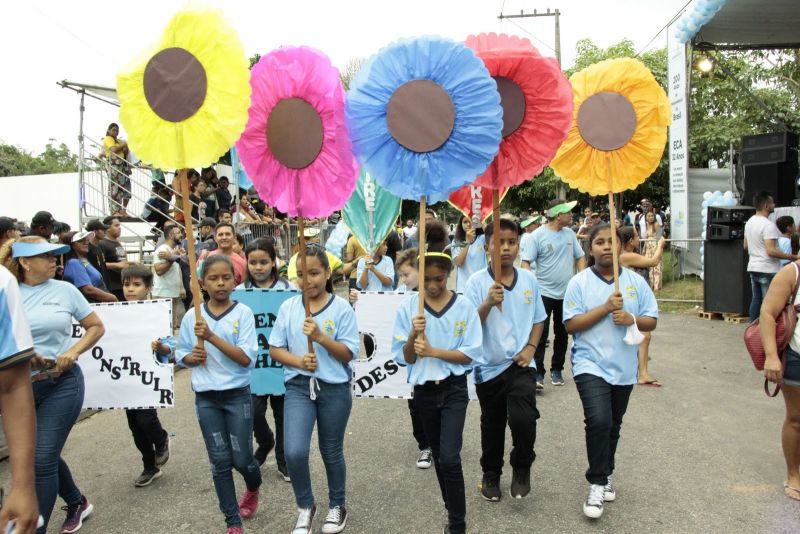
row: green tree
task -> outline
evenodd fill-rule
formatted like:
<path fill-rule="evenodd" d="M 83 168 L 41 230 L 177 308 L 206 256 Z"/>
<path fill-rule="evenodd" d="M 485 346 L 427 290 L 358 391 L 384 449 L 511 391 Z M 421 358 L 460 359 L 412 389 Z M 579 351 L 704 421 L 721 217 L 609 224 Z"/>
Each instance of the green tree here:
<path fill-rule="evenodd" d="M 355 58 L 351 58 L 340 72 L 341 81 L 345 91 L 349 90 L 350 83 L 366 61 L 366 59 L 362 57 Z"/>
<path fill-rule="evenodd" d="M 19 147 L 6 144 L 0 144 L 0 176 L 18 176 L 74 172 L 78 171 L 78 157 L 70 151 L 66 145 L 61 142 L 57 147 L 52 142 L 47 144 L 45 150 L 37 156 Z"/>

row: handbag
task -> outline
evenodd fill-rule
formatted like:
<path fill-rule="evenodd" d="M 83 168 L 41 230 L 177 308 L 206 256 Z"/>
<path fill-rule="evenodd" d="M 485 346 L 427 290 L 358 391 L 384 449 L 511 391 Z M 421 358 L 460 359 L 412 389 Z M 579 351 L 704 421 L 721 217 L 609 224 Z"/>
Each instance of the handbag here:
<path fill-rule="evenodd" d="M 786 353 L 797 323 L 797 308 L 794 304 L 800 284 L 800 268 L 796 262 L 792 262 L 795 269 L 795 284 L 788 301 L 777 317 L 775 331 L 777 348 L 782 360 L 782 369 L 785 369 L 786 361 Z M 763 371 L 766 358 L 760 332 L 760 320 L 756 318 L 746 329 L 744 335 L 744 342 L 756 370 Z M 776 387 L 773 393 L 769 392 L 769 381 L 765 379 L 764 388 L 766 394 L 771 397 L 775 397 L 780 390 L 780 383 Z"/>

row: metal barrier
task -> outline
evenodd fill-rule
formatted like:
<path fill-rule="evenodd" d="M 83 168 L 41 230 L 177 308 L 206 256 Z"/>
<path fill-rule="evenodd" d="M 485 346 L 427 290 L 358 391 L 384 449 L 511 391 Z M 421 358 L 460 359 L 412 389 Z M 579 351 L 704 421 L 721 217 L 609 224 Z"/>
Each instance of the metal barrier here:
<path fill-rule="evenodd" d="M 265 237 L 271 237 L 275 239 L 277 253 L 280 258 L 287 259 L 297 252 L 297 248 L 299 241 L 299 225 L 285 222 L 281 224 L 248 222 L 248 223 L 238 223 L 237 232 L 245 237 L 245 241 Z M 315 236 L 306 238 L 307 242 L 316 242 L 324 247 L 327 240 L 336 225 L 326 223 L 310 224 L 306 223 L 306 234 L 318 232 Z"/>

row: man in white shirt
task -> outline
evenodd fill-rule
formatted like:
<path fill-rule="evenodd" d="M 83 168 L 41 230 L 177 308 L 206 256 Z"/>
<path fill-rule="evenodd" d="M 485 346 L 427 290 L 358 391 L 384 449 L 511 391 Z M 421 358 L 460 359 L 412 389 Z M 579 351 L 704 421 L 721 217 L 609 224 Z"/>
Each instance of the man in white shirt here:
<path fill-rule="evenodd" d="M 781 235 L 777 227 L 768 217 L 774 210 L 775 204 L 769 192 L 761 192 L 754 197 L 756 212 L 745 224 L 745 235 L 743 244 L 749 255 L 747 270 L 750 276 L 752 288 L 752 299 L 749 310 L 750 322 L 754 321 L 760 314 L 761 305 L 773 278 L 780 269 L 780 259 L 796 261 L 800 256 L 786 253 L 781 251 L 776 243 Z"/>
<path fill-rule="evenodd" d="M 153 264 L 155 276 L 152 294 L 153 298 L 170 298 L 172 302 L 172 312 L 173 328 L 177 329 L 180 325 L 184 311 L 181 300 L 186 295 L 183 287 L 181 270 L 178 260 L 180 255 L 177 249 L 183 237 L 182 229 L 178 226 L 173 226 L 168 229 L 164 242 L 155 250 Z"/>
<path fill-rule="evenodd" d="M 406 225 L 403 229 L 404 241 L 406 249 L 411 248 L 412 244 L 416 241 L 415 237 L 416 237 L 418 229 L 413 220 L 410 219 L 406 221 Z"/>

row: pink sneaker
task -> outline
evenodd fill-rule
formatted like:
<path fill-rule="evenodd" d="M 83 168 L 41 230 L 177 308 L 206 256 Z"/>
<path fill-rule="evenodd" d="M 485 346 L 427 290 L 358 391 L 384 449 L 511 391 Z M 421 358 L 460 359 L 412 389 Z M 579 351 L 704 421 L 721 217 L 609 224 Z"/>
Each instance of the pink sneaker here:
<path fill-rule="evenodd" d="M 228 527 L 227 532 L 227 534 L 244 534 L 244 530 L 242 526 L 237 526 L 235 527 Z"/>
<path fill-rule="evenodd" d="M 253 491 L 245 490 L 239 505 L 240 514 L 242 518 L 247 519 L 251 518 L 257 510 L 259 498 L 259 489 Z"/>

